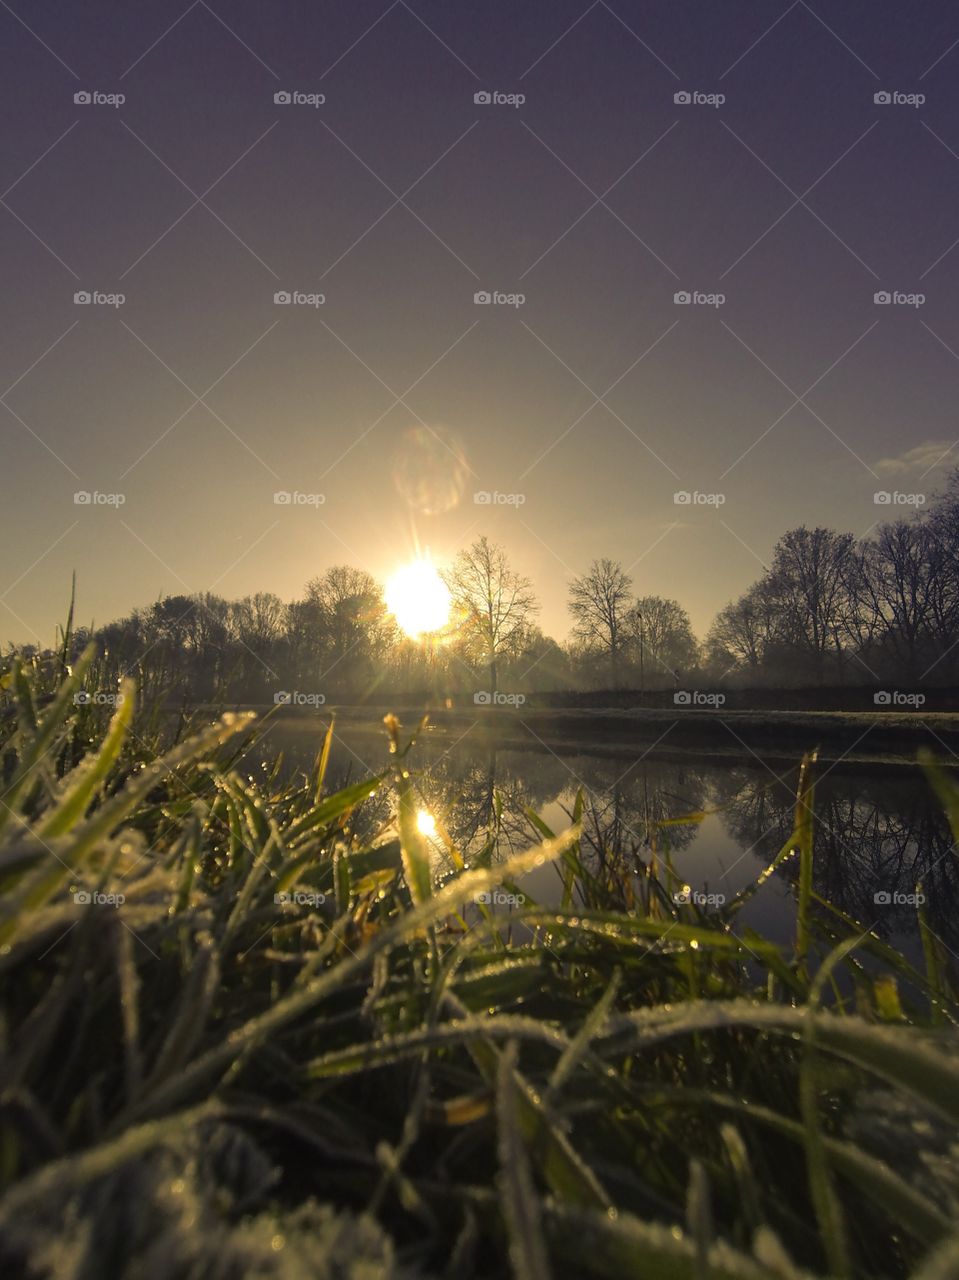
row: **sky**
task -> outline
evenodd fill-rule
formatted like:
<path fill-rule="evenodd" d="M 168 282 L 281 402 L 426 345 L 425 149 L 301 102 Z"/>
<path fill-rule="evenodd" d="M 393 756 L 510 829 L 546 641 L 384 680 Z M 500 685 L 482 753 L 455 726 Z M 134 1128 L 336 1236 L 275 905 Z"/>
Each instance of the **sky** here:
<path fill-rule="evenodd" d="M 165 595 L 208 590 L 233 598 L 264 590 L 292 600 L 308 580 L 336 562 L 360 565 L 382 578 L 423 549 L 441 566 L 481 533 L 500 543 L 537 588 L 546 632 L 567 634 L 567 583 L 600 556 L 622 561 L 638 592 L 679 599 L 702 635 L 716 612 L 760 575 L 781 532 L 820 523 L 860 535 L 933 495 L 959 454 L 959 7 L 941 0 L 910 7 L 889 0 L 699 1 L 484 0 L 482 6 L 427 0 L 141 2 L 0 0 L 0 224 L 1 638 L 50 643 L 77 571 L 79 620 L 101 624 Z"/>

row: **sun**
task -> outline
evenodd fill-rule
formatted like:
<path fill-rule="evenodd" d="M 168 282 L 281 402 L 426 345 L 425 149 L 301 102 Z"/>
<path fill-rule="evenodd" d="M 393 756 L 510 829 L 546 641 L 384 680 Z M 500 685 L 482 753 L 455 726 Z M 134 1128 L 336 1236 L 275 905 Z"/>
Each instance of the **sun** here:
<path fill-rule="evenodd" d="M 412 638 L 443 629 L 449 622 L 451 602 L 450 592 L 430 559 L 419 559 L 398 569 L 388 580 L 385 590 L 386 603 L 401 629 Z"/>
<path fill-rule="evenodd" d="M 417 814 L 416 822 L 417 828 L 421 834 L 429 838 L 435 839 L 438 833 L 436 819 L 428 810 L 420 809 Z"/>

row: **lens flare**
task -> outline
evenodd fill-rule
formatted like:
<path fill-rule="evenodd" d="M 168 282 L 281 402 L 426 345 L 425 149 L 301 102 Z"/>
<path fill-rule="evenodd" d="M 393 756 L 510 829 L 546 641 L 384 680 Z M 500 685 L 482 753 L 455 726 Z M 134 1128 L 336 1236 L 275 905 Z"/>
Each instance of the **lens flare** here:
<path fill-rule="evenodd" d="M 403 433 L 395 449 L 393 459 L 393 477 L 397 490 L 411 509 L 419 515 L 439 515 L 454 509 L 460 502 L 470 471 L 463 448 L 455 435 L 439 425 L 413 426 Z"/>
<path fill-rule="evenodd" d="M 443 629 L 449 622 L 451 603 L 450 591 L 429 559 L 419 559 L 397 570 L 388 580 L 385 590 L 386 603 L 401 629 L 412 638 Z"/>

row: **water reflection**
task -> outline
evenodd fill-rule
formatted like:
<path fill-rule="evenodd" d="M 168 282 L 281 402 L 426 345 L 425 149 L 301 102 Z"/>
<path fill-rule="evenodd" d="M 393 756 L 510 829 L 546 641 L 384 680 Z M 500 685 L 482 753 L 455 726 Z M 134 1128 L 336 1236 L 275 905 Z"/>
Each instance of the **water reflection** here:
<path fill-rule="evenodd" d="M 556 831 L 569 824 L 578 789 L 585 793 L 583 859 L 614 905 L 629 906 L 637 900 L 637 885 L 650 861 L 669 859 L 679 875 L 692 886 L 706 886 L 729 897 L 751 884 L 791 835 L 798 768 L 648 757 L 637 762 L 582 752 L 562 753 L 430 740 L 427 734 L 411 760 L 425 807 L 435 813 L 466 857 L 482 848 L 492 827 L 498 823 L 500 854 L 526 848 L 538 836 L 526 813 L 532 808 Z M 959 952 L 959 867 L 947 825 L 918 770 L 831 770 L 825 765 L 816 789 L 817 838 L 814 889 L 846 914 L 906 949 L 918 961 L 916 907 L 909 899 L 921 884 L 929 925 L 949 949 Z M 743 913 L 744 922 L 785 943 L 792 932 L 797 865 L 791 861 L 772 877 Z M 383 767 L 386 759 L 381 736 L 341 735 L 330 766 L 329 785 L 339 786 Z M 363 814 L 357 833 L 367 837 L 391 822 L 393 798 L 385 788 Z M 316 750 L 314 738 L 299 730 L 286 732 L 282 745 L 290 763 L 307 769 Z M 544 869 L 529 890 L 538 900 L 559 902 L 561 877 L 556 866 Z"/>

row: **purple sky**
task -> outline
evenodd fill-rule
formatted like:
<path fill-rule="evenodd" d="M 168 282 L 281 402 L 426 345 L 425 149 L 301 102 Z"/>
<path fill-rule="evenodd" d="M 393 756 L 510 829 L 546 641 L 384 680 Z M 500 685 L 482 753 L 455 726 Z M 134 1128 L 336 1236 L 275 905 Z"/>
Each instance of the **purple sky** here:
<path fill-rule="evenodd" d="M 0 86 L 5 134 L 0 177 L 2 506 L 2 638 L 50 641 L 77 569 L 81 620 L 102 622 L 167 593 L 209 589 L 231 597 L 269 589 L 288 599 L 331 563 L 350 561 L 383 577 L 422 546 L 441 564 L 481 532 L 503 543 L 539 589 L 545 629 L 565 635 L 567 580 L 604 554 L 630 565 L 637 591 L 679 598 L 702 633 L 716 611 L 760 574 L 778 535 L 791 525 L 825 523 L 861 534 L 890 513 L 874 493 L 932 494 L 954 461 L 959 362 L 959 8 L 937 0 L 915 7 L 875 0 L 791 4 L 492 0 L 475 7 L 431 0 L 178 4 L 0 0 Z M 322 305 L 274 303 L 279 291 L 324 296 Z M 477 306 L 479 290 L 526 298 Z M 323 103 L 273 101 L 276 94 L 326 95 Z M 526 100 L 473 102 L 480 92 Z M 126 100 L 74 102 L 77 92 Z"/>

